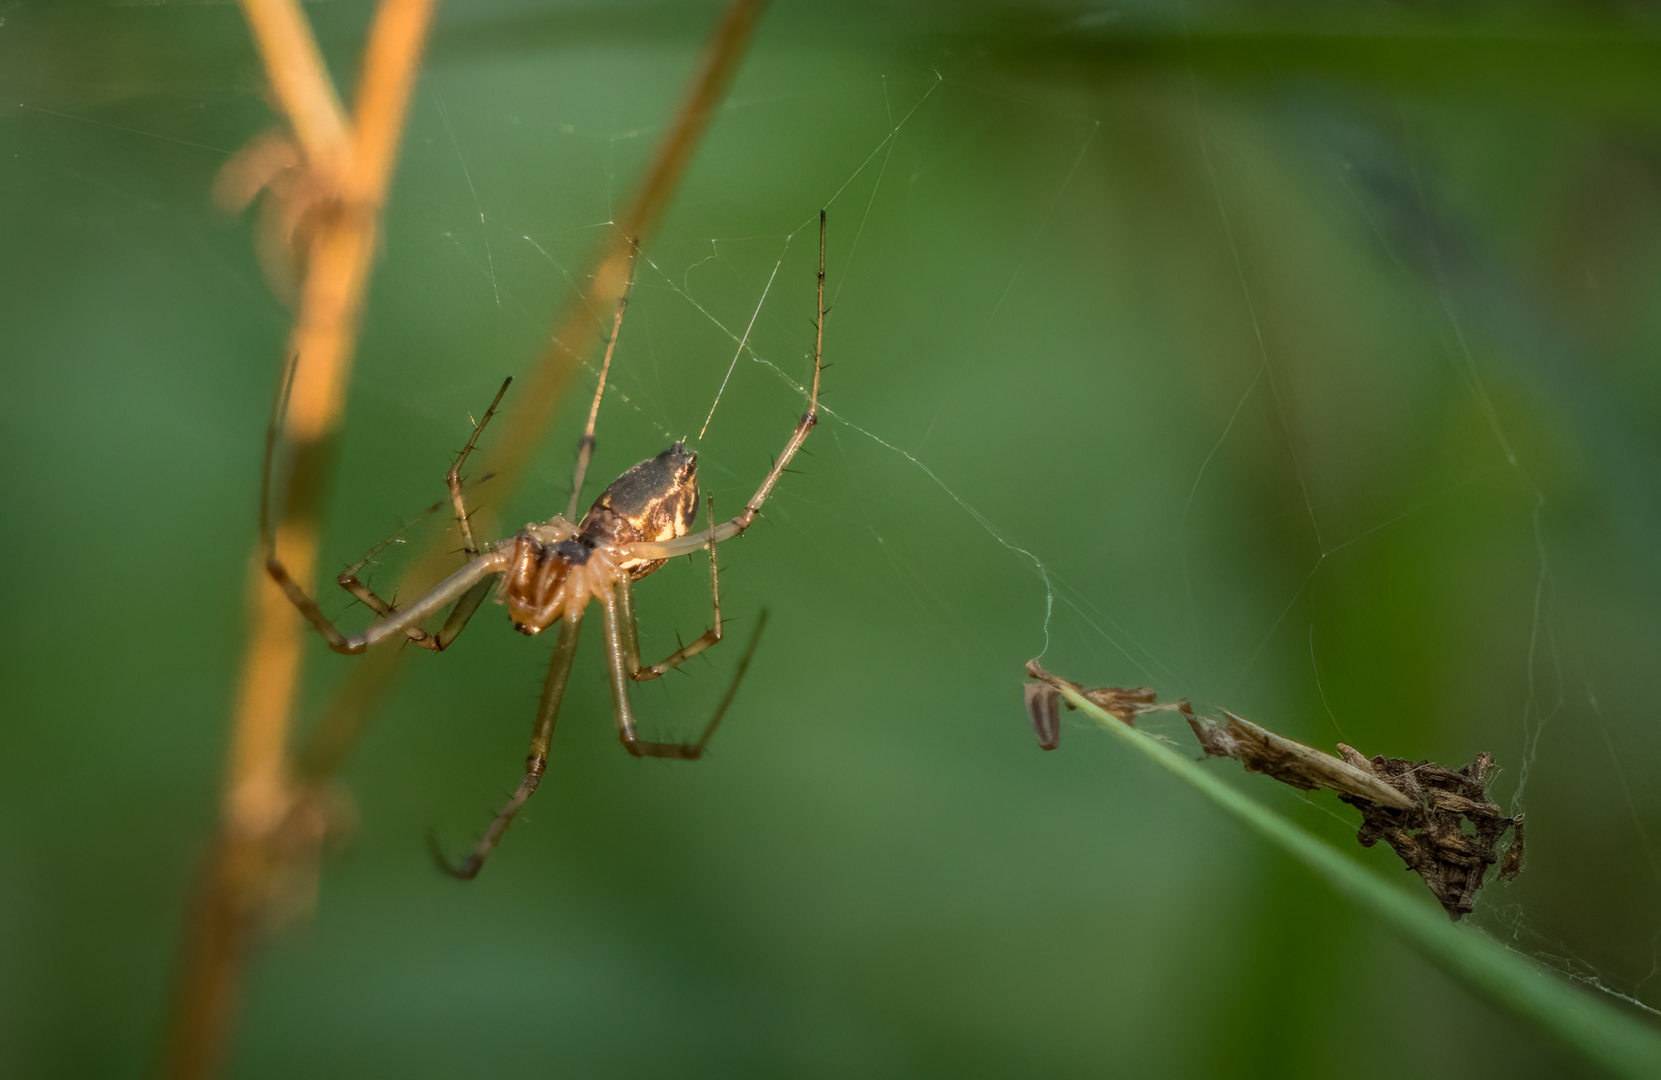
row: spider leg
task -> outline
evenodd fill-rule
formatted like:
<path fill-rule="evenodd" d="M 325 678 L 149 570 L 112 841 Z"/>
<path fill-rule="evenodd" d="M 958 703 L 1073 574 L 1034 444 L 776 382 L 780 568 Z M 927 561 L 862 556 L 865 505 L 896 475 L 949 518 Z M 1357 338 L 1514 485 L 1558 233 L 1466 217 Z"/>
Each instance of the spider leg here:
<path fill-rule="evenodd" d="M 389 618 L 373 624 L 361 633 L 349 637 L 341 633 L 273 556 L 267 559 L 267 572 L 301 612 L 325 638 L 332 649 L 342 654 L 355 655 L 391 637 L 402 634 L 454 602 L 460 612 L 469 600 L 475 610 L 490 584 L 488 579 L 507 570 L 509 555 L 502 552 L 493 552 L 472 561 L 442 581 L 420 599 Z M 446 624 L 446 630 L 456 618 L 454 612 Z"/>
<path fill-rule="evenodd" d="M 644 668 L 640 664 L 636 616 L 634 611 L 631 580 L 625 575 L 618 585 L 619 620 L 623 641 L 625 663 L 634 681 L 650 681 L 661 677 L 688 659 L 719 643 L 724 636 L 719 593 L 719 578 L 715 543 L 711 542 L 708 546 L 712 588 L 713 626 L 688 645 L 683 645 L 661 662 Z M 714 501 L 711 497 L 710 501 L 712 517 Z"/>
<path fill-rule="evenodd" d="M 464 549 L 469 559 L 475 558 L 480 554 L 470 527 L 470 516 L 466 509 L 460 470 L 475 448 L 482 432 L 494 415 L 512 381 L 511 375 L 503 383 L 491 404 L 475 426 L 467 443 L 460 452 L 446 476 L 446 482 L 464 543 Z"/>
<path fill-rule="evenodd" d="M 470 527 L 470 515 L 466 508 L 460 470 L 476 446 L 481 433 L 495 413 L 513 379 L 508 376 L 482 418 L 477 423 L 469 440 L 445 477 L 457 521 L 463 538 L 465 551 L 469 560 L 478 560 L 480 552 Z M 410 635 L 416 643 L 436 651 L 444 651 L 465 627 L 489 593 L 492 584 L 487 580 L 482 580 L 462 595 L 450 612 L 437 634 L 418 639 Z"/>
<path fill-rule="evenodd" d="M 462 595 L 446 618 L 438 633 L 431 638 L 433 651 L 444 651 L 466 626 L 473 615 L 489 595 L 495 583 L 485 578 Z"/>
<path fill-rule="evenodd" d="M 443 651 L 452 643 L 488 595 L 491 583 L 487 580 L 476 585 L 459 600 L 436 635 L 430 634 L 418 626 L 408 624 L 403 631 L 412 643 L 432 651 Z M 398 612 L 396 605 L 381 598 L 355 575 L 371 560 L 376 553 L 397 539 L 396 535 L 379 544 L 362 559 L 337 576 L 337 583 L 369 607 L 382 619 L 392 619 Z M 477 557 L 478 551 L 469 551 L 470 557 Z M 436 509 L 441 503 L 428 510 Z"/>
<path fill-rule="evenodd" d="M 631 253 L 627 280 L 615 312 L 613 329 L 608 342 L 584 434 L 580 440 L 573 479 L 571 495 L 565 517 L 576 522 L 582 486 L 595 445 L 595 434 L 597 415 L 624 313 L 634 282 L 636 261 L 639 255 L 638 238 L 630 238 Z"/>
<path fill-rule="evenodd" d="M 466 460 L 475 449 L 480 435 L 495 413 L 512 381 L 510 376 L 504 382 L 489 407 L 475 426 L 467 443 L 457 456 L 446 476 L 446 482 L 467 557 L 475 560 L 480 554 L 471 529 L 460 472 Z M 428 633 L 418 626 L 407 627 L 404 632 L 413 643 L 433 651 L 443 651 L 461 631 L 488 594 L 488 584 L 482 582 L 463 596 L 436 635 Z M 390 618 L 396 611 L 394 604 L 383 600 L 355 576 L 357 572 L 378 552 L 398 538 L 398 533 L 371 550 L 365 557 L 337 577 L 337 583 L 366 604 L 382 618 Z M 427 513 L 443 504 L 435 504 Z"/>
<path fill-rule="evenodd" d="M 402 542 L 402 536 L 408 527 L 407 523 L 391 535 L 374 546 L 357 562 L 343 570 L 336 578 L 337 584 L 371 609 L 379 619 L 389 617 L 396 612 L 395 603 L 381 598 L 364 582 L 356 575 L 382 551 L 393 544 Z M 414 520 L 418 521 L 435 512 L 445 504 L 438 502 L 427 508 Z M 417 641 L 426 637 L 425 633 L 417 630 L 410 636 Z"/>
<path fill-rule="evenodd" d="M 267 434 L 260 506 L 260 540 L 266 572 L 336 653 L 356 654 L 391 636 L 403 634 L 420 646 L 441 652 L 455 639 L 489 592 L 489 578 L 503 570 L 507 556 L 496 553 L 481 557 L 470 530 L 458 471 L 476 445 L 480 433 L 493 416 L 512 379 L 506 380 L 446 477 L 470 562 L 402 612 L 357 579 L 356 573 L 380 550 L 397 538 L 397 534 L 371 550 L 368 555 L 337 577 L 337 582 L 381 616 L 381 620 L 358 635 L 349 636 L 342 634 L 307 591 L 291 576 L 277 554 L 276 531 L 270 519 L 269 492 L 278 425 L 287 389 L 279 394 Z M 437 635 L 430 635 L 418 624 L 455 600 L 456 604 Z"/>
<path fill-rule="evenodd" d="M 614 712 L 620 739 L 626 749 L 635 756 L 687 760 L 698 760 L 722 720 L 735 695 L 760 639 L 767 617 L 764 609 L 725 695 L 697 741 L 688 743 L 656 742 L 639 738 L 635 719 L 628 699 L 628 685 L 635 669 L 627 654 L 627 642 L 638 639 L 632 609 L 627 611 L 614 597 L 608 597 L 602 603 L 608 670 L 611 677 Z M 701 650 L 689 646 L 680 651 L 693 655 Z"/>
<path fill-rule="evenodd" d="M 579 638 L 581 608 L 567 611 L 562 622 L 539 704 L 524 776 L 513 795 L 497 814 L 471 853 L 459 864 L 450 864 L 430 835 L 429 840 L 436 861 L 445 872 L 458 879 L 471 880 L 477 875 L 486 859 L 524 804 L 537 789 L 546 767 L 554 727 L 572 667 Z"/>

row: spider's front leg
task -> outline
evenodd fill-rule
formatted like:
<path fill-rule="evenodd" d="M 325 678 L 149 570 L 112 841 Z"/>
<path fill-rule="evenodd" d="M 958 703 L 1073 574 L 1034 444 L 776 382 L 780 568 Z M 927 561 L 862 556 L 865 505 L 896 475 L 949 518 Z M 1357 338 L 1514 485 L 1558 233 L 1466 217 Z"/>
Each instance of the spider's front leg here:
<path fill-rule="evenodd" d="M 386 638 L 402 634 L 415 643 L 434 651 L 443 651 L 465 627 L 491 590 L 491 578 L 502 570 L 506 558 L 497 553 L 482 557 L 472 534 L 459 473 L 512 382 L 506 379 L 447 474 L 447 483 L 469 563 L 403 611 L 377 595 L 355 575 L 376 553 L 398 538 L 397 534 L 373 548 L 364 558 L 337 576 L 337 583 L 371 608 L 381 620 L 359 634 L 348 637 L 338 630 L 307 591 L 290 574 L 277 554 L 276 535 L 269 516 L 269 489 L 281 400 L 268 430 L 261 498 L 261 540 L 267 573 L 336 653 L 356 654 Z M 419 624 L 453 601 L 454 605 L 437 634 L 428 634 Z"/>
<path fill-rule="evenodd" d="M 405 525 L 369 550 L 360 560 L 340 572 L 336 578 L 336 584 L 372 610 L 379 620 L 389 619 L 398 613 L 395 601 L 382 599 L 358 575 L 366 565 L 370 564 L 381 551 L 393 544 L 402 542 Z M 434 637 L 418 626 L 411 626 L 404 631 L 412 643 L 437 651 L 439 647 Z M 445 504 L 440 502 L 428 507 L 415 520 L 419 521 L 437 510 Z"/>
<path fill-rule="evenodd" d="M 469 561 L 479 558 L 480 552 L 472 531 L 460 471 L 475 448 L 482 432 L 496 412 L 512 381 L 510 376 L 504 382 L 487 410 L 475 425 L 468 441 L 458 455 L 445 477 L 455 517 L 462 536 L 464 553 Z M 463 595 L 452 610 L 437 634 L 430 634 L 418 626 L 409 626 L 403 631 L 412 643 L 433 651 L 442 651 L 453 642 L 489 593 L 490 583 L 482 582 Z M 358 572 L 386 547 L 400 539 L 401 530 L 372 548 L 364 557 L 337 576 L 337 584 L 371 608 L 380 619 L 388 619 L 397 613 L 396 605 L 381 598 L 357 577 Z M 444 504 L 437 503 L 422 513 L 422 518 Z"/>

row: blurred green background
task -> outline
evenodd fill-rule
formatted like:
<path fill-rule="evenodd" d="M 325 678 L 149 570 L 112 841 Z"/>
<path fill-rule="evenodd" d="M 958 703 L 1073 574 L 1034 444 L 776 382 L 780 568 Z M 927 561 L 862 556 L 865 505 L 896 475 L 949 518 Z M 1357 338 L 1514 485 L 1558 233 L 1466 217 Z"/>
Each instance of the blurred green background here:
<path fill-rule="evenodd" d="M 692 766 L 631 759 L 616 746 L 594 628 L 579 659 L 545 786 L 474 885 L 441 878 L 422 849 L 427 827 L 460 852 L 516 781 L 548 651 L 488 608 L 450 654 L 413 656 L 342 781 L 359 824 L 324 876 L 316 916 L 282 934 L 251 968 L 233 1076 L 1218 1076 L 1559 1076 L 1578 1068 L 1541 1037 L 1475 999 L 1238 826 L 1078 723 L 1043 755 L 1019 705 L 1026 658 L 1087 684 L 1140 685 L 1238 712 L 1305 742 L 1459 765 L 1490 750 L 1528 818 L 1528 869 L 1513 885 L 1492 884 L 1467 924 L 1572 975 L 1660 1006 L 1661 808 L 1655 793 L 1661 633 L 1661 55 L 1654 22 L 1612 22 L 1607 6 L 1334 6 L 1052 5 L 779 5 L 768 17 L 643 266 L 602 416 L 594 482 L 700 429 L 751 316 L 756 323 L 700 447 L 704 488 L 735 512 L 789 434 L 810 365 L 815 211 L 830 209 L 827 417 L 749 535 L 722 549 L 723 601 L 741 637 L 764 605 L 773 622 L 708 761 Z M 272 123 L 246 30 L 234 5 L 8 5 L 1 9 L 0 437 L 7 468 L 0 833 L 0 1074 L 19 1077 L 134 1076 L 155 1058 L 185 897 L 211 831 L 240 648 L 263 430 L 288 321 L 260 275 L 247 222 L 214 211 L 208 191 L 228 156 Z M 330 574 L 441 494 L 444 468 L 504 375 L 526 372 L 677 106 L 716 6 L 469 4 L 443 8 L 415 101 L 368 308 L 322 551 Z M 703 561 L 666 568 L 638 590 L 648 653 L 664 653 L 707 619 Z M 634 699 L 656 731 L 695 732 L 740 651 L 731 643 Z M 1255 777 L 1230 780 L 1419 893 L 1388 851 L 1353 849 L 1354 812 Z M 589 373 L 504 519 L 543 518 L 563 507 Z M 369 5 L 310 7 L 337 78 L 348 86 Z M 352 663 L 314 645 L 307 717 Z"/>

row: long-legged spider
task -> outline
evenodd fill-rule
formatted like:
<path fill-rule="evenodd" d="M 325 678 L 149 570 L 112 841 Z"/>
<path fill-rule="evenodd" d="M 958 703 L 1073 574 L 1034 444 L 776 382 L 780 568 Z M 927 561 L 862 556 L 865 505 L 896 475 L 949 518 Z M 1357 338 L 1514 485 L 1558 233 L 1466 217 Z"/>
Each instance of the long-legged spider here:
<path fill-rule="evenodd" d="M 443 651 L 465 627 L 498 578 L 494 600 L 506 605 L 515 629 L 532 636 L 558 622 L 560 628 L 537 711 L 524 778 L 473 850 L 458 867 L 438 859 L 453 876 L 471 880 L 540 781 L 546 766 L 552 733 L 573 663 L 583 614 L 590 600 L 601 606 L 615 720 L 623 746 L 634 756 L 697 760 L 720 722 L 749 658 L 742 660 L 725 698 L 696 742 L 657 742 L 640 738 L 628 695 L 628 681 L 655 680 L 723 639 L 715 545 L 743 534 L 817 421 L 824 317 L 825 213 L 820 214 L 815 353 L 808 411 L 800 418 L 776 462 L 739 515 L 691 534 L 697 510 L 696 456 L 680 442 L 625 471 L 603 491 L 582 519 L 573 524 L 584 477 L 592 451 L 598 407 L 627 299 L 627 289 L 620 301 L 576 464 L 571 499 L 565 514 L 528 524 L 512 538 L 478 547 L 470 527 L 460 471 L 508 388 L 505 382 L 446 476 L 468 563 L 401 610 L 379 597 L 355 576 L 362 562 L 342 573 L 336 580 L 381 618 L 356 636 L 341 633 L 278 559 L 268 510 L 262 497 L 262 545 L 267 573 L 336 652 L 355 655 L 390 639 L 401 638 L 433 651 Z M 703 549 L 709 550 L 714 625 L 655 665 L 641 666 L 632 586 L 671 558 Z M 455 604 L 436 634 L 427 632 L 420 624 L 450 604 Z"/>

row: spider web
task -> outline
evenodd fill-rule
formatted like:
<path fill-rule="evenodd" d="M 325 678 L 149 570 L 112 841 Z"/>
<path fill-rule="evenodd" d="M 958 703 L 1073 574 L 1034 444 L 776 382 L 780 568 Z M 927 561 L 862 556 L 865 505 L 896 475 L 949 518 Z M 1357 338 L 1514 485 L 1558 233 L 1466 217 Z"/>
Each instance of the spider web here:
<path fill-rule="evenodd" d="M 1090 681 L 1154 684 L 1165 695 L 1245 711 L 1312 743 L 1357 742 L 1368 752 L 1430 757 L 1456 765 L 1491 747 L 1512 770 L 1511 812 L 1529 811 L 1533 835 L 1553 835 L 1531 793 L 1540 770 L 1558 771 L 1552 786 L 1576 789 L 1554 762 L 1562 741 L 1580 746 L 1576 768 L 1606 772 L 1610 799 L 1579 826 L 1619 835 L 1650 896 L 1661 877 L 1635 751 L 1629 695 L 1615 720 L 1573 657 L 1587 626 L 1566 624 L 1558 602 L 1558 504 L 1579 497 L 1558 478 L 1539 480 L 1573 437 L 1511 365 L 1531 362 L 1511 310 L 1522 288 L 1450 190 L 1445 134 L 1406 101 L 1389 98 L 1324 112 L 1305 101 L 1244 103 L 1198 81 L 1165 105 L 1157 148 L 1188 170 L 1189 204 L 1210 218 L 1186 227 L 1197 299 L 1164 301 L 1161 315 L 1214 325 L 1144 342 L 1149 349 L 1220 348 L 1227 358 L 1199 364 L 1205 389 L 1114 372 L 1148 362 L 1128 344 L 1099 364 L 1039 364 L 1011 342 L 1054 335 L 1078 349 L 1067 305 L 1135 316 L 1081 284 L 1135 271 L 1135 259 L 1156 257 L 1131 225 L 1103 229 L 1127 244 L 1095 278 L 1069 260 L 1067 222 L 1094 212 L 1090 198 L 1126 192 L 1102 174 L 1128 167 L 1113 137 L 1146 136 L 1094 102 L 1058 100 L 960 63 L 867 78 L 837 90 L 867 144 L 829 154 L 824 176 L 805 179 L 782 232 L 739 218 L 737 232 L 690 240 L 676 226 L 644 259 L 612 405 L 659 439 L 710 434 L 704 459 L 724 505 L 737 506 L 753 476 L 716 458 L 721 439 L 740 426 L 765 448 L 805 390 L 814 203 L 831 212 L 827 394 L 807 473 L 827 459 L 849 478 L 849 490 L 788 478 L 765 515 L 840 589 L 874 591 L 873 611 L 899 607 L 965 668 L 1003 669 L 1016 649 Z M 1575 958 L 1577 933 L 1542 931 L 1524 886 L 1495 889 L 1484 918 L 1490 931 L 1571 976 L 1650 1009 L 1656 960 L 1625 961 L 1620 945 L 1590 946 L 1598 959 Z M 884 262 L 942 220 L 975 238 L 942 287 L 887 314 L 875 338 L 859 333 Z M 1371 308 L 1356 302 L 1358 326 L 1405 314 L 1413 326 L 1379 349 L 1323 312 L 1304 312 L 1285 295 L 1327 260 L 1391 293 Z M 990 215 L 948 202 L 953 164 L 1027 125 L 1020 193 Z M 1355 656 L 1376 615 L 1385 636 L 1413 638 L 1412 619 L 1449 620 L 1478 640 L 1443 659 L 1400 646 L 1396 662 Z M 1381 574 L 1410 594 L 1396 611 L 1363 612 L 1342 594 Z M 1480 568 L 1490 544 L 1499 563 L 1448 605 L 1424 603 L 1461 564 Z M 1138 454 L 1114 452 L 1123 443 L 1169 444 L 1179 462 L 1137 480 Z M 1021 384 L 1026 402 L 989 396 L 1025 421 L 957 399 L 1001 379 Z M 482 207 L 472 264 L 499 295 L 491 226 Z M 1429 461 L 1380 426 L 1421 423 L 1435 409 Z M 1267 559 L 1214 538 L 1235 528 L 1290 549 Z M 763 129 L 767 106 L 739 92 L 726 122 Z M 1078 536 L 1136 534 L 1111 556 L 1078 549 Z M 520 237 L 575 287 L 550 238 Z M 700 370 L 689 391 L 665 389 L 679 362 Z M 1551 875 L 1552 840 L 1535 841 L 1536 876 Z M 1295 250 L 1276 250 L 1274 215 L 1286 214 Z M 1406 370 L 1395 384 L 1358 369 L 1367 362 Z M 1302 336 L 1367 357 L 1344 363 Z M 772 394 L 771 426 L 752 419 L 762 394 Z M 1629 930 L 1652 943 L 1661 930 L 1643 916 Z M 457 170 L 468 176 L 467 152 L 449 131 Z M 1389 710 L 1417 711 L 1420 723 L 1390 724 Z M 1425 701 L 1390 686 L 1435 687 Z M 1091 402 L 1081 415 L 1062 406 L 1068 395 Z M 1431 669 L 1395 679 L 1391 663 Z M 1162 333 L 1144 319 L 1125 338 Z M 1050 457 L 1024 464 L 1042 439 Z M 908 407 L 885 408 L 885 387 Z M 1424 631 L 1443 644 L 1455 629 Z"/>

